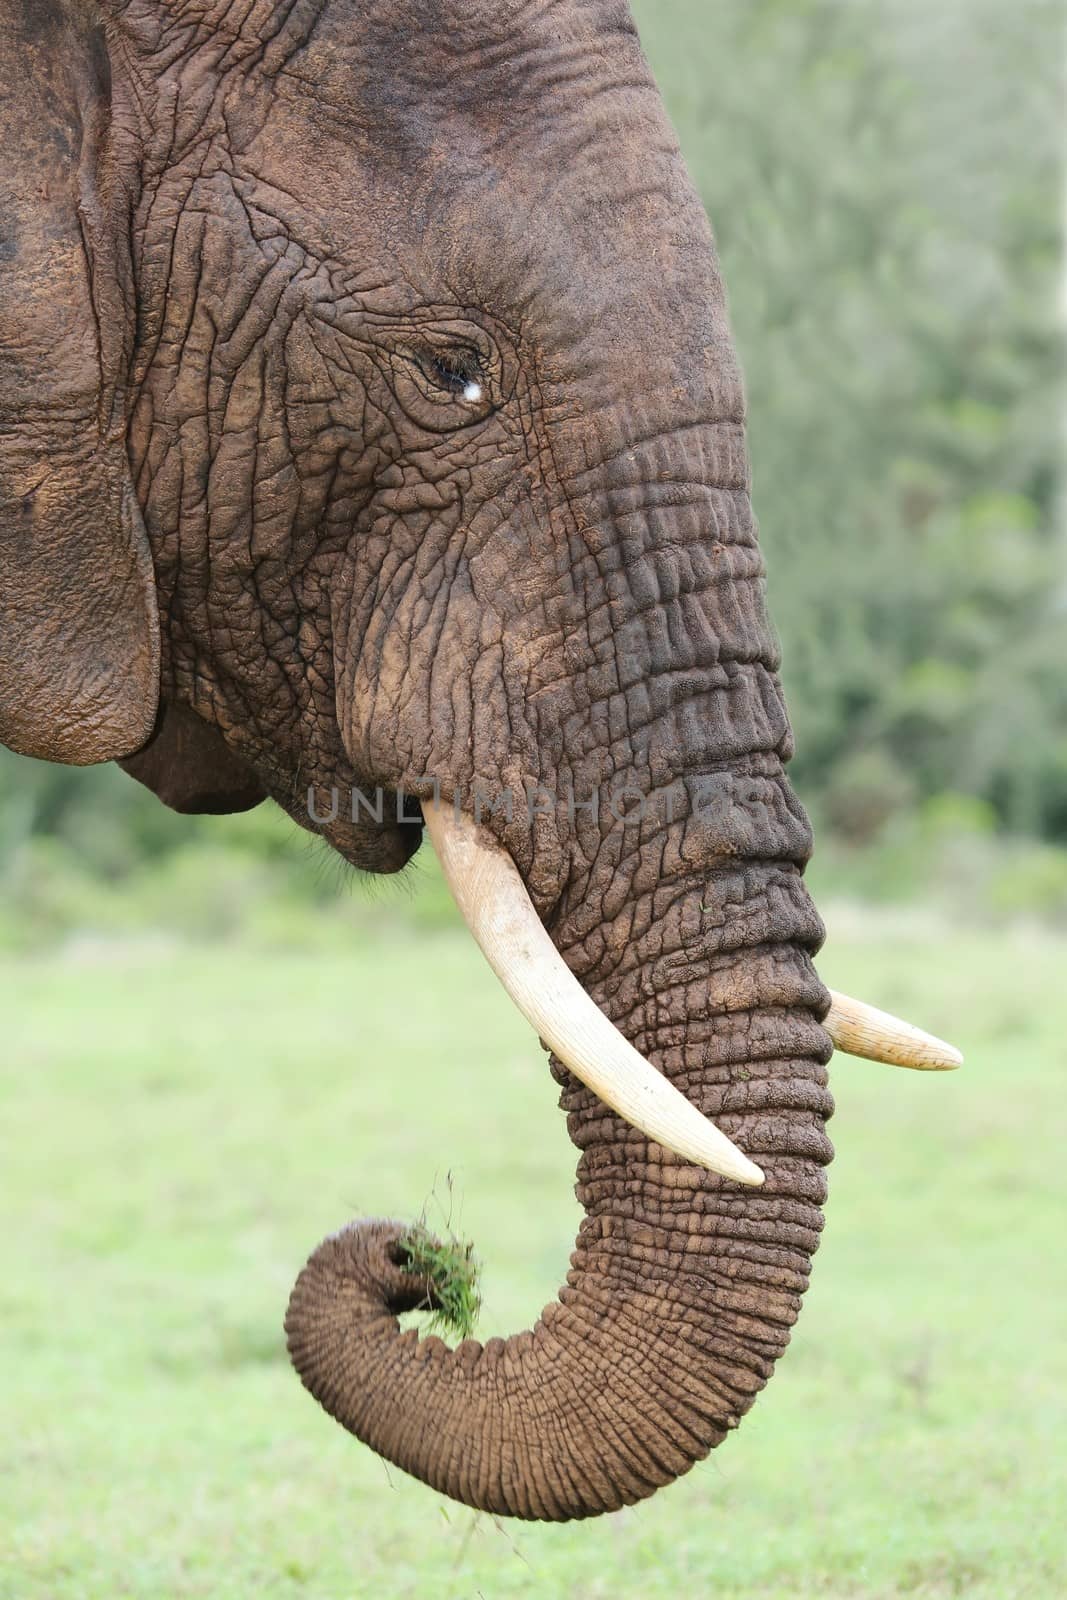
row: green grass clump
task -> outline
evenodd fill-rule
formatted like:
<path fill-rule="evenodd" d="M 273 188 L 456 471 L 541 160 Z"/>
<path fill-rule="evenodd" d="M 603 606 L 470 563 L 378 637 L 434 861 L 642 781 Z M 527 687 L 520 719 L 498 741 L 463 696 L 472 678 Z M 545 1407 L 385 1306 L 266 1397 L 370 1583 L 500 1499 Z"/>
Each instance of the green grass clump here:
<path fill-rule="evenodd" d="M 481 1307 L 481 1298 L 478 1288 L 480 1266 L 473 1253 L 473 1243 L 450 1236 L 443 1242 L 433 1235 L 423 1222 L 418 1222 L 399 1240 L 399 1248 L 406 1258 L 406 1267 L 413 1275 L 426 1279 L 429 1287 L 428 1308 L 432 1307 L 432 1313 L 426 1325 L 426 1331 L 452 1334 L 461 1340 L 471 1336 Z"/>

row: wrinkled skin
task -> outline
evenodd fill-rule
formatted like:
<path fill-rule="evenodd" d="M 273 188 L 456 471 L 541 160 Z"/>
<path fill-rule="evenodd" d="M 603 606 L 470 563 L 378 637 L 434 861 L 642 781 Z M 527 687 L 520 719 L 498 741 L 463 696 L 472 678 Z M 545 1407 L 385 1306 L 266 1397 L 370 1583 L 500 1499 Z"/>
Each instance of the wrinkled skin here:
<path fill-rule="evenodd" d="M 69 762 L 117 759 L 179 809 L 239 810 L 268 794 L 306 826 L 309 787 L 325 807 L 331 786 L 459 798 L 539 786 L 554 802 L 484 819 L 513 856 L 556 946 L 589 993 L 630 1039 L 767 1172 L 765 1188 L 746 1191 L 648 1143 L 556 1064 L 585 1213 L 565 1286 L 530 1333 L 457 1350 L 398 1332 L 394 1312 L 421 1299 L 386 1223 L 350 1227 L 323 1244 L 299 1279 L 287 1323 L 300 1375 L 336 1417 L 388 1457 L 453 1497 L 501 1513 L 550 1519 L 592 1515 L 644 1497 L 703 1457 L 745 1413 L 788 1341 L 819 1236 L 827 1144 L 825 995 L 811 964 L 823 931 L 802 882 L 810 830 L 782 770 L 791 749 L 749 500 L 742 397 L 712 240 L 625 7 L 614 0 L 298 0 L 284 7 L 255 0 L 0 0 L 8 236 L 3 247 L 0 419 L 0 736 L 15 748 Z M 387 807 L 383 824 L 341 813 L 322 830 L 349 862 L 376 872 L 402 868 L 421 836 Z M 649 802 L 624 823 L 565 803 L 623 784 Z M 713 778 L 719 800 L 710 816 L 694 804 L 695 784 Z"/>

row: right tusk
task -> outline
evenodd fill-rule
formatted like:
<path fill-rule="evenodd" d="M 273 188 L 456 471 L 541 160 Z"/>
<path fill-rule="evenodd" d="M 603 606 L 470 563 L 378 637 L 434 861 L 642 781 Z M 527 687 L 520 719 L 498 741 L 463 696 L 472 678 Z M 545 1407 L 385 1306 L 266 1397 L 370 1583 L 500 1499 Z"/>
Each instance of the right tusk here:
<path fill-rule="evenodd" d="M 955 1069 L 962 1065 L 963 1056 L 954 1046 L 892 1015 L 860 1001 L 831 990 L 831 1006 L 823 1024 L 838 1051 L 883 1063 L 919 1070 L 942 1071 Z"/>
<path fill-rule="evenodd" d="M 757 1186 L 764 1182 L 764 1173 L 630 1044 L 593 1001 L 563 961 L 540 920 L 512 859 L 483 827 L 464 817 L 462 825 L 449 802 L 422 800 L 423 816 L 454 898 L 476 942 L 512 1000 L 563 1064 L 604 1102 L 639 1131 L 688 1160 L 740 1183 Z"/>

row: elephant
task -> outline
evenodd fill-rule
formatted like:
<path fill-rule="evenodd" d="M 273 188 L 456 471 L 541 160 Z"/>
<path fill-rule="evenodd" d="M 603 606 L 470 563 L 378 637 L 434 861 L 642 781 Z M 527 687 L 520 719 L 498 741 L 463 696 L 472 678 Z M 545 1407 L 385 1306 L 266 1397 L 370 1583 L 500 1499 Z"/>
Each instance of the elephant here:
<path fill-rule="evenodd" d="M 584 1212 L 565 1285 L 528 1332 L 453 1348 L 397 1322 L 430 1292 L 403 1255 L 400 1223 L 358 1220 L 324 1240 L 299 1274 L 285 1317 L 290 1354 L 304 1384 L 334 1418 L 378 1452 L 450 1497 L 497 1514 L 557 1521 L 605 1513 L 648 1496 L 705 1457 L 746 1413 L 789 1341 L 822 1227 L 832 1046 L 908 1066 L 954 1066 L 952 1048 L 824 987 L 813 964 L 825 934 L 804 882 L 812 830 L 784 772 L 793 750 L 751 504 L 743 390 L 712 233 L 622 0 L 0 0 L 3 220 L 0 238 L 0 741 L 19 753 L 78 766 L 114 760 L 178 812 L 238 812 L 269 798 L 361 871 L 400 872 L 429 832 L 472 934 L 545 1043 L 578 1160 L 576 1191 Z"/>

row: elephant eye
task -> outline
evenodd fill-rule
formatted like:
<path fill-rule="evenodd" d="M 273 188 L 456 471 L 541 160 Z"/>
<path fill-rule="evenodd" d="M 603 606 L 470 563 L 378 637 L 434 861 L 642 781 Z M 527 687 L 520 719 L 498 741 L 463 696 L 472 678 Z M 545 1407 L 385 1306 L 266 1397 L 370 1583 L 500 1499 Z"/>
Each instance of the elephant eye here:
<path fill-rule="evenodd" d="M 427 352 L 421 363 L 424 373 L 433 387 L 470 403 L 476 403 L 482 399 L 485 390 L 484 375 L 478 353 L 468 348 L 457 348 L 452 350 Z"/>

